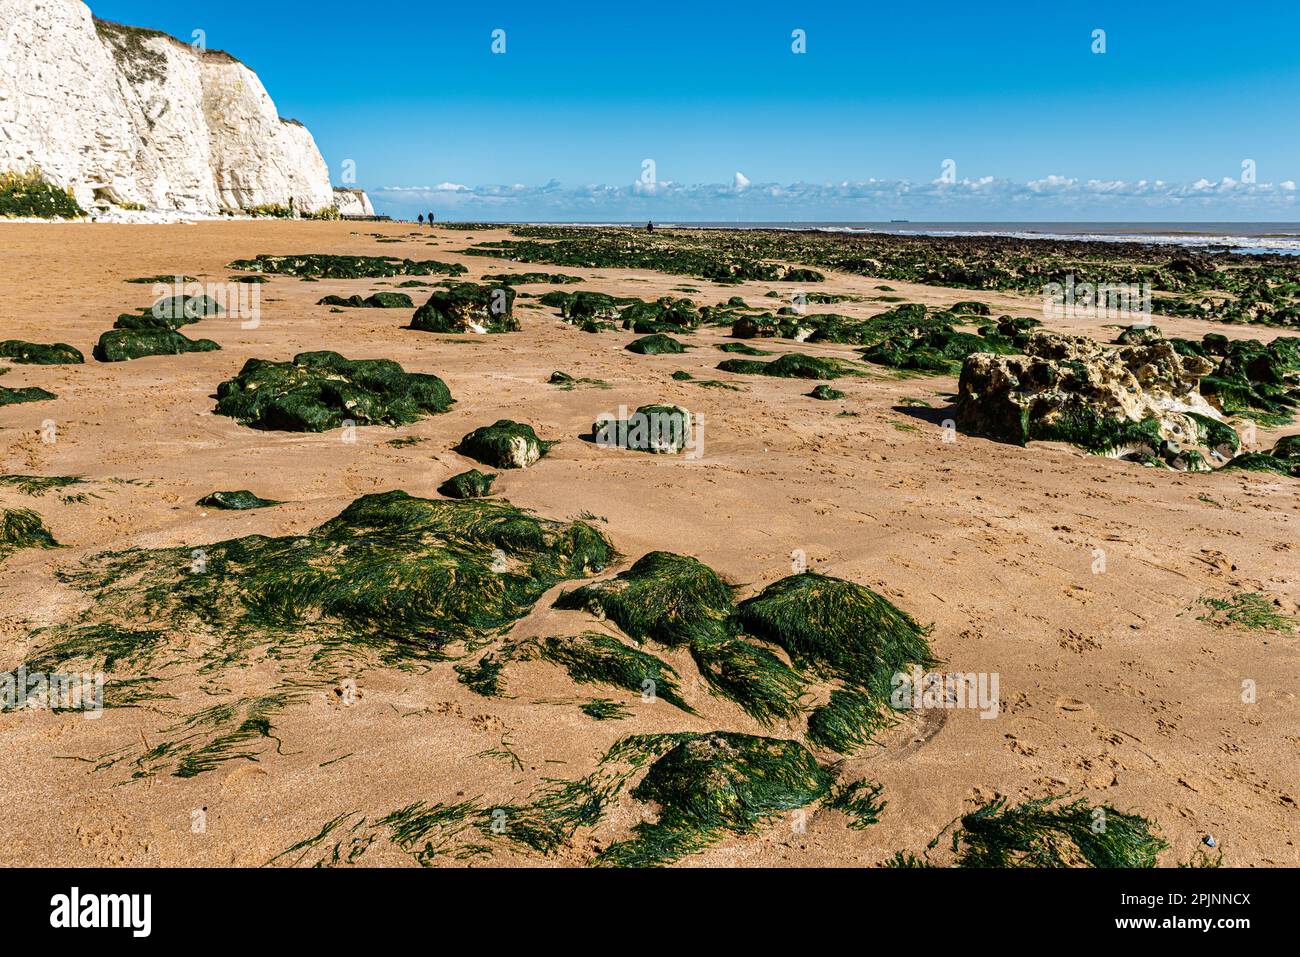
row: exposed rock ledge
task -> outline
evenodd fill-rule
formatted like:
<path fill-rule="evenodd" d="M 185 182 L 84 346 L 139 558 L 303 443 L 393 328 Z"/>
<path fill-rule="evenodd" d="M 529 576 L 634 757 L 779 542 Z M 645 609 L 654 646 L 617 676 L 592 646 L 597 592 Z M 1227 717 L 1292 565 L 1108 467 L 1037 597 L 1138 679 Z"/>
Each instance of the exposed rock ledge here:
<path fill-rule="evenodd" d="M 209 215 L 265 209 L 311 213 L 333 208 L 337 202 L 327 166 L 309 131 L 297 121 L 283 120 L 255 72 L 224 52 L 197 49 L 162 33 L 97 21 L 81 0 L 0 0 L 0 171 L 23 172 L 37 167 L 48 181 L 70 189 L 83 209 L 112 206 L 152 212 Z M 363 193 L 347 202 L 368 206 Z"/>

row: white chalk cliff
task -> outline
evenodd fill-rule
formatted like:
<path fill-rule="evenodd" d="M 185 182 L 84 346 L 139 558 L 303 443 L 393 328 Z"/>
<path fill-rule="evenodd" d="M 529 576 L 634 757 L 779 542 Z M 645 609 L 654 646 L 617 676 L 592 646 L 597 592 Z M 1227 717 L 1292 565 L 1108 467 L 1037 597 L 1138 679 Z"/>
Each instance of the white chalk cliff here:
<path fill-rule="evenodd" d="M 0 172 L 39 169 L 47 180 L 71 189 L 83 209 L 108 204 L 196 214 L 232 213 L 264 206 L 290 206 L 304 214 L 338 206 L 327 166 L 309 131 L 297 121 L 283 119 L 256 74 L 228 54 L 196 48 L 162 33 L 96 21 L 82 0 L 0 0 Z M 360 215 L 370 204 L 363 194 L 348 196 L 346 213 Z"/>

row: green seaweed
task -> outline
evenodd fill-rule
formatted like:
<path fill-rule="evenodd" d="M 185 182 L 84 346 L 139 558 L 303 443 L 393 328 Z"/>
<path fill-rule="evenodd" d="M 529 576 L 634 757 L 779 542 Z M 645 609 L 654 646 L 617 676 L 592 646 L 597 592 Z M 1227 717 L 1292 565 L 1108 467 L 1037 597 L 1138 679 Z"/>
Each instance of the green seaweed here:
<path fill-rule="evenodd" d="M 1210 609 L 1205 615 L 1199 616 L 1198 620 L 1207 622 L 1217 627 L 1240 627 L 1248 629 L 1293 633 L 1300 625 L 1300 619 L 1285 614 L 1265 595 L 1255 592 L 1241 592 L 1226 598 L 1207 597 L 1199 599 L 1199 603 Z"/>
<path fill-rule="evenodd" d="M 872 741 L 876 732 L 891 725 L 893 721 L 881 707 L 878 697 L 853 690 L 838 689 L 833 691 L 828 702 L 813 711 L 808 720 L 808 739 L 819 746 L 844 754 L 850 754 Z"/>
<path fill-rule="evenodd" d="M 719 640 L 696 640 L 691 645 L 692 658 L 714 693 L 737 703 L 754 719 L 765 725 L 795 718 L 801 711 L 800 701 L 807 684 L 806 680 L 768 649 L 738 638 L 728 638 Z"/>
<path fill-rule="evenodd" d="M 880 816 L 887 804 L 879 798 L 884 789 L 881 784 L 864 780 L 859 780 L 837 789 L 825 803 L 826 807 L 842 811 L 849 817 L 848 828 L 856 830 L 861 830 L 879 822 Z"/>
<path fill-rule="evenodd" d="M 825 401 L 828 400 L 837 400 L 845 397 L 845 393 L 824 384 L 820 384 L 813 389 L 808 395 L 812 398 Z"/>
<path fill-rule="evenodd" d="M 796 665 L 842 681 L 884 703 L 889 698 L 893 676 L 913 665 L 934 662 L 926 639 L 927 633 L 913 618 L 870 589 L 858 584 L 809 571 L 775 581 L 759 594 L 740 603 L 737 609 L 738 620 L 747 633 L 785 649 Z"/>
<path fill-rule="evenodd" d="M 554 603 L 557 608 L 596 612 L 617 624 L 626 634 L 640 641 L 653 640 L 668 646 L 687 644 L 699 638 L 715 638 L 726 635 L 725 623 L 731 609 L 732 589 L 709 567 L 695 558 L 662 551 L 654 551 L 643 556 L 630 568 L 613 579 L 593 583 L 560 595 Z"/>
<path fill-rule="evenodd" d="M 1092 806 L 1083 798 L 1061 805 L 1061 798 L 1049 796 L 1009 806 L 1005 798 L 999 798 L 961 817 L 951 840 L 956 866 L 978 868 L 1049 868 L 1072 867 L 1121 868 L 1155 867 L 1158 853 L 1169 845 L 1152 833 L 1152 822 L 1140 816 L 1120 812 L 1106 805 Z"/>
<path fill-rule="evenodd" d="M 796 742 L 734 733 L 714 732 L 684 740 L 654 762 L 631 795 L 639 801 L 654 802 L 660 810 L 657 821 L 636 825 L 632 839 L 611 845 L 596 861 L 605 866 L 653 866 L 667 864 L 722 837 L 725 833 L 748 834 L 775 816 L 804 807 L 830 794 L 831 778 L 808 751 Z"/>
<path fill-rule="evenodd" d="M 55 548 L 59 545 L 45 525 L 41 516 L 33 510 L 24 508 L 11 509 L 3 507 L 0 511 L 0 559 L 16 550 L 26 548 Z"/>

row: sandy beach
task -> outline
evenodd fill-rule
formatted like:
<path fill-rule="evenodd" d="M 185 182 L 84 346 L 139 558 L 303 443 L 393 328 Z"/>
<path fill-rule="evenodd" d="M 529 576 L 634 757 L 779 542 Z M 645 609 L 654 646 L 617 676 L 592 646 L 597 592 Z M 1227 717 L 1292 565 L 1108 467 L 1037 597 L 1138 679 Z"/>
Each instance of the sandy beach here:
<path fill-rule="evenodd" d="M 657 549 L 699 558 L 747 597 L 792 572 L 792 563 L 868 586 L 926 625 L 942 670 L 998 674 L 1001 700 L 994 717 L 969 708 L 904 716 L 872 746 L 845 757 L 822 755 L 838 781 L 869 779 L 883 786 L 879 822 L 857 830 L 834 808 L 715 841 L 679 865 L 869 866 L 923 848 L 955 818 L 986 801 L 1070 794 L 1151 819 L 1167 844 L 1160 865 L 1188 863 L 1211 834 L 1225 864 L 1297 866 L 1300 654 L 1292 634 L 1214 624 L 1201 600 L 1259 592 L 1291 616 L 1300 601 L 1300 508 L 1294 478 L 1240 470 L 1197 474 L 1158 470 L 1045 441 L 1021 447 L 966 435 L 943 441 L 954 376 L 901 376 L 881 367 L 834 382 L 842 400 L 808 399 L 809 381 L 718 373 L 726 327 L 700 326 L 681 356 L 627 353 L 633 331 L 586 334 L 532 297 L 515 301 L 519 333 L 451 336 L 408 329 L 411 309 L 342 309 L 316 305 L 321 297 L 396 290 L 403 278 L 311 281 L 268 275 L 256 329 L 217 315 L 182 330 L 218 342 L 221 350 L 102 364 L 88 357 L 117 315 L 151 305 L 151 288 L 124 279 L 177 273 L 224 285 L 236 258 L 304 252 L 432 259 L 465 265 L 470 282 L 495 272 L 547 271 L 581 276 L 581 289 L 642 298 L 689 294 L 697 304 L 786 301 L 802 286 L 775 281 L 727 285 L 656 271 L 511 263 L 462 253 L 468 246 L 511 238 L 507 229 L 418 229 L 410 223 L 242 222 L 171 225 L 12 224 L 0 227 L 2 338 L 69 343 L 88 355 L 85 365 L 9 365 L 0 386 L 47 388 L 57 399 L 0 407 L 0 474 L 85 477 L 85 484 L 36 496 L 0 484 L 0 507 L 35 509 L 61 547 L 20 549 L 0 560 L 0 667 L 13 669 L 42 644 L 40 629 L 71 623 L 90 602 L 60 574 L 98 553 L 133 548 L 197 547 L 246 535 L 299 535 L 337 515 L 358 496 L 396 489 L 435 500 L 440 483 L 476 464 L 452 448 L 471 429 L 508 417 L 559 443 L 533 467 L 499 472 L 493 494 L 550 520 L 595 522 L 622 556 L 604 577 Z M 408 670 L 365 662 L 346 689 L 303 685 L 236 757 L 187 778 L 139 761 L 204 707 L 284 686 L 286 668 L 271 655 L 254 654 L 219 675 L 169 671 L 139 707 L 107 708 L 101 717 L 45 710 L 0 713 L 7 758 L 0 770 L 0 865 L 250 866 L 317 862 L 325 845 L 277 857 L 348 814 L 329 842 L 412 803 L 523 803 L 547 781 L 591 775 L 602 755 L 627 734 L 732 731 L 804 740 L 798 722 L 766 728 L 707 686 L 684 648 L 655 648 L 678 673 L 692 713 L 618 689 L 577 684 L 540 660 L 512 665 L 507 698 L 475 694 L 447 661 Z M 305 433 L 254 430 L 213 412 L 215 390 L 252 358 L 277 360 L 324 348 L 354 359 L 385 358 L 444 379 L 456 401 L 451 411 L 402 426 Z M 674 403 L 703 418 L 704 453 L 697 459 L 604 448 L 582 439 L 599 415 L 653 403 Z M 439 865 L 586 865 L 650 813 L 624 790 L 600 818 L 550 855 L 505 840 Z M 976 298 L 1000 315 L 1044 317 L 1039 296 L 943 288 L 831 271 L 816 291 L 872 297 L 885 281 L 900 299 L 935 307 Z M 555 609 L 556 586 L 511 630 L 511 638 L 618 630 L 583 611 Z M 1271 338 L 1278 330 L 1161 317 L 1165 335 Z M 210 492 L 237 488 L 284 503 L 273 508 L 223 512 L 194 505 Z M 849 345 L 762 340 L 763 349 L 857 360 Z M 359 863 L 410 867 L 418 861 L 391 841 L 374 840 Z M 599 695 L 626 705 L 621 720 L 593 721 L 574 702 Z M 1105 321 L 1047 319 L 1049 329 L 1112 340 Z M 859 300 L 825 308 L 858 318 L 884 311 L 885 303 Z M 601 382 L 564 390 L 547 381 L 555 370 Z M 1295 429 L 1260 429 L 1260 447 Z M 519 285 L 534 296 L 559 286 Z"/>

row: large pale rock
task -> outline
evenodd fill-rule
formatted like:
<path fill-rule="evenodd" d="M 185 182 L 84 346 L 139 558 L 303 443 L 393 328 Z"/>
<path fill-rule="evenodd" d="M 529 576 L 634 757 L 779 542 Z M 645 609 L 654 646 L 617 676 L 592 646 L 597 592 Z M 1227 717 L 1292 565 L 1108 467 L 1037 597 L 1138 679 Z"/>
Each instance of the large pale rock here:
<path fill-rule="evenodd" d="M 83 208 L 106 202 L 118 205 L 142 205 L 152 210 L 213 214 L 269 205 L 293 205 L 299 212 L 313 212 L 336 204 L 328 169 L 309 131 L 298 122 L 281 119 L 271 98 L 254 72 L 227 54 L 195 48 L 163 34 L 96 21 L 81 0 L 0 0 L 0 172 L 39 168 L 49 181 L 71 189 Z"/>
<path fill-rule="evenodd" d="M 1026 340 L 1024 355 L 971 354 L 966 359 L 961 373 L 956 421 L 964 430 L 1022 444 L 1030 439 L 1063 436 L 1079 422 L 1104 418 L 1137 424 L 1151 419 L 1162 439 L 1175 443 L 1194 441 L 1200 431 L 1188 412 L 1217 420 L 1222 417 L 1199 392 L 1200 378 L 1213 370 L 1213 364 L 1201 357 L 1180 355 L 1166 340 L 1112 348 L 1088 338 L 1035 331 Z"/>

